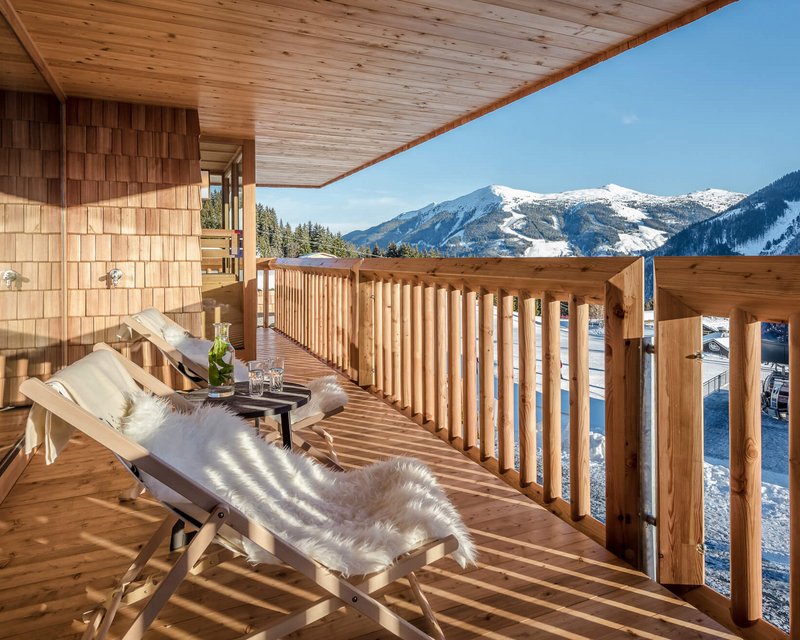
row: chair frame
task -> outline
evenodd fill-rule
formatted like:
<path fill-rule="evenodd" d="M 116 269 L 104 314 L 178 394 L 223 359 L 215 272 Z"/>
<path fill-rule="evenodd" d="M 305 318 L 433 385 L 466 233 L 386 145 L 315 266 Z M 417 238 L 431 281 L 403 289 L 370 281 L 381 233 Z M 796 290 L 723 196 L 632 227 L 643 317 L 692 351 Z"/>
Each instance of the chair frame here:
<path fill-rule="evenodd" d="M 172 595 L 202 558 L 223 525 L 233 529 L 318 585 L 326 594 L 316 601 L 244 636 L 240 640 L 272 640 L 291 633 L 344 607 L 351 607 L 396 636 L 405 640 L 420 639 L 443 639 L 444 635 L 419 584 L 414 572 L 456 550 L 459 544 L 453 535 L 429 542 L 398 559 L 396 563 L 379 572 L 349 581 L 302 552 L 180 472 L 166 462 L 112 428 L 41 380 L 30 378 L 22 383 L 20 389 L 26 396 L 114 453 L 177 492 L 203 514 L 198 531 L 162 580 L 123 636 L 123 640 L 137 640 L 141 638 Z M 104 610 L 92 620 L 83 638 L 104 639 L 127 590 L 140 574 L 163 540 L 169 535 L 177 517 L 171 511 L 119 581 Z M 375 599 L 371 594 L 403 577 L 407 578 L 412 591 L 433 634 L 428 635 Z M 155 394 L 180 403 L 185 401 L 172 389 L 106 345 L 116 356 L 138 384 Z"/>

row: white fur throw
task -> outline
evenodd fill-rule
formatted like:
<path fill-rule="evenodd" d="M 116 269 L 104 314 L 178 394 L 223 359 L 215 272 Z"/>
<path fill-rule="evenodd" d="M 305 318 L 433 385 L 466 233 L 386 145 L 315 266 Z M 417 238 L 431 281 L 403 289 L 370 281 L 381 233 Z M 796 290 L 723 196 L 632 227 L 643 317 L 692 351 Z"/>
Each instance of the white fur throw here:
<path fill-rule="evenodd" d="M 314 414 L 327 413 L 346 404 L 348 400 L 347 394 L 337 381 L 336 376 L 332 375 L 315 379 L 309 382 L 307 386 L 312 393 L 309 402 L 290 413 L 291 423 L 296 423 Z"/>
<path fill-rule="evenodd" d="M 254 428 L 222 407 L 202 406 L 189 415 L 174 411 L 166 400 L 140 392 L 130 395 L 130 407 L 120 426 L 122 432 L 197 482 L 324 565 L 347 576 L 367 574 L 391 565 L 396 558 L 429 540 L 454 534 L 460 544 L 453 557 L 463 567 L 475 561 L 476 553 L 467 528 L 426 464 L 412 458 L 394 458 L 344 473 L 330 470 L 304 455 L 293 453 L 259 439 Z M 154 496 L 177 507 L 186 500 L 152 478 L 144 477 L 144 483 Z M 251 562 L 269 562 L 273 557 L 245 538 L 244 547 Z"/>

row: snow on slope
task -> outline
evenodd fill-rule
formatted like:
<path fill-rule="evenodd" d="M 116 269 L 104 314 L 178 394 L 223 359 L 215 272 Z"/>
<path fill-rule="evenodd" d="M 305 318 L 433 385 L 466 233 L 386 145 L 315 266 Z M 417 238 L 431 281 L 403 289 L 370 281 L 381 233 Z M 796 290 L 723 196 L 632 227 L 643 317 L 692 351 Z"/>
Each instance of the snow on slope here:
<path fill-rule="evenodd" d="M 644 193 L 613 184 L 601 187 L 554 193 L 539 193 L 497 185 L 489 185 L 458 198 L 407 212 L 370 229 L 350 233 L 344 238 L 358 245 L 388 244 L 406 242 L 419 247 L 436 249 L 447 255 L 565 256 L 639 253 L 656 249 L 677 232 L 694 222 L 708 218 L 742 199 L 742 195 L 716 189 L 709 189 L 681 196 L 658 196 Z"/>

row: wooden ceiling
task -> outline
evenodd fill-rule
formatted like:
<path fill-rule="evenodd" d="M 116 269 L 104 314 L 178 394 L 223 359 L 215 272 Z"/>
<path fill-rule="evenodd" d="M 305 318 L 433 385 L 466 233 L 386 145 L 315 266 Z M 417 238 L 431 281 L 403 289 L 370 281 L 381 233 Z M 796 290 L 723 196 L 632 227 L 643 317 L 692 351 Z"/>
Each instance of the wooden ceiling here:
<path fill-rule="evenodd" d="M 0 0 L 13 6 L 58 84 L 68 96 L 81 96 L 199 108 L 202 134 L 216 138 L 256 138 L 257 180 L 260 185 L 323 186 L 700 17 L 734 0 L 241 0 Z"/>
<path fill-rule="evenodd" d="M 0 87 L 16 91 L 43 92 L 49 92 L 48 86 L 42 77 L 5 19 L 0 14 Z"/>

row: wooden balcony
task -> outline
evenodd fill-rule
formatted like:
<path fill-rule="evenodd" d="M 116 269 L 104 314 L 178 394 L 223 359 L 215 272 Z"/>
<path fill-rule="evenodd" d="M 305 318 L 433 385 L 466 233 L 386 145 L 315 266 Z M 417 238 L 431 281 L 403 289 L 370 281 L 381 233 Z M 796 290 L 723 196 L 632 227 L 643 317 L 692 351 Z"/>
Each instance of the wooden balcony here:
<path fill-rule="evenodd" d="M 469 526 L 481 552 L 478 566 L 464 572 L 448 559 L 420 574 L 448 639 L 482 637 L 497 638 L 735 638 L 723 627 L 629 566 L 602 547 L 376 397 L 340 376 L 351 399 L 345 411 L 326 422 L 347 469 L 399 454 L 415 455 L 431 466 Z M 0 553 L 0 638 L 78 638 L 84 629 L 79 614 L 93 606 L 113 576 L 121 572 L 160 520 L 161 508 L 144 496 L 134 503 L 119 503 L 116 495 L 130 484 L 129 477 L 106 451 L 78 435 L 54 465 L 46 467 L 38 454 L 0 507 L 3 549 Z M 171 602 L 145 638 L 233 638 L 314 595 L 305 579 L 281 567 L 263 566 L 252 572 L 243 560 L 233 560 L 191 579 Z M 333 372 L 323 362 L 273 330 L 259 330 L 259 355 L 280 354 L 286 357 L 289 378 L 301 381 Z M 383 638 L 368 619 L 339 612 L 306 629 L 296 637 L 334 639 Z M 399 586 L 384 593 L 385 601 L 407 618 L 423 624 L 408 591 Z M 2 414 L 2 428 L 17 430 L 27 411 L 21 410 Z M 119 623 L 130 620 L 137 605 L 122 610 Z M 164 567 L 156 561 L 146 573 L 156 573 Z"/>

